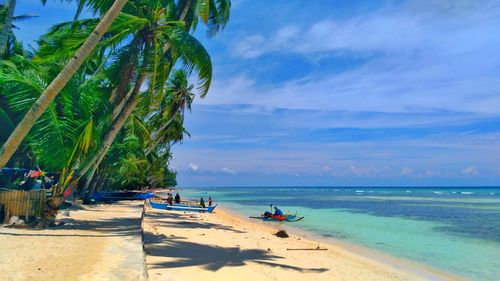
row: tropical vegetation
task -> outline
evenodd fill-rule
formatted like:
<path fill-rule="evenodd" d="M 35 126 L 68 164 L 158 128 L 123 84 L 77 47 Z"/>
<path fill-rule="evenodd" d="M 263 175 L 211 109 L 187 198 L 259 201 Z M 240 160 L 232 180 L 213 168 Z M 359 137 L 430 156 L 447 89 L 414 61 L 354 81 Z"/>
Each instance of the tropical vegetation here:
<path fill-rule="evenodd" d="M 54 172 L 58 179 L 52 189 L 54 198 L 61 198 L 64 191 L 70 188 L 81 194 L 103 188 L 114 189 L 171 186 L 176 185 L 176 173 L 169 165 L 172 155 L 171 147 L 189 134 L 184 125 L 184 116 L 197 94 L 201 99 L 207 95 L 212 80 L 212 63 L 208 53 L 195 35 L 199 24 L 204 24 L 210 37 L 224 28 L 229 19 L 230 0 L 95 0 L 77 1 L 75 20 L 56 24 L 39 39 L 37 49 L 27 51 L 15 37 L 12 29 L 14 21 L 25 19 L 29 20 L 29 16 L 17 16 L 14 10 L 16 1 L 10 0 L 0 7 L 0 125 L 2 129 L 0 133 L 0 167 L 18 167 Z M 94 13 L 95 17 L 78 19 L 84 5 Z M 17 184 L 11 180 L 0 177 L 0 187 L 14 188 Z"/>

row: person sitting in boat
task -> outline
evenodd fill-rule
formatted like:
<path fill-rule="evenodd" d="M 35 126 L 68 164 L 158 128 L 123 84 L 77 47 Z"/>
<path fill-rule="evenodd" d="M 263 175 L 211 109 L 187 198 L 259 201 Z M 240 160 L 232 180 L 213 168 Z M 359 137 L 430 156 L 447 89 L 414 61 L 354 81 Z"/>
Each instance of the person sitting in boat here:
<path fill-rule="evenodd" d="M 169 192 L 167 198 L 167 200 L 166 198 L 168 204 L 171 205 L 173 205 L 173 198 L 171 194 Z"/>
<path fill-rule="evenodd" d="M 272 217 L 272 213 L 268 211 L 265 211 L 263 215 L 262 216 L 266 218 Z"/>
<path fill-rule="evenodd" d="M 276 206 L 274 207 L 275 211 L 273 215 L 277 217 L 279 217 L 283 216 L 283 212 L 277 207 Z"/>
<path fill-rule="evenodd" d="M 207 207 L 205 205 L 205 203 L 203 197 L 201 197 L 200 202 L 200 206 L 203 208 Z"/>
<path fill-rule="evenodd" d="M 208 206 L 211 207 L 212 205 L 212 201 L 211 197 L 209 197 L 208 202 Z"/>
<path fill-rule="evenodd" d="M 175 203 L 181 203 L 181 201 L 179 193 L 177 193 L 175 197 L 175 201 L 174 199 Z"/>

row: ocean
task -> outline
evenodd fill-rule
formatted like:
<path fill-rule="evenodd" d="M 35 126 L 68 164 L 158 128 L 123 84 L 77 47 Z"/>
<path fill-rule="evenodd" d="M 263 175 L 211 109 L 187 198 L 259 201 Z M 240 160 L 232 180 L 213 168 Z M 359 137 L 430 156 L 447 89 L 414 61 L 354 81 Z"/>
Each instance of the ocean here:
<path fill-rule="evenodd" d="M 187 188 L 180 190 L 181 196 L 192 198 L 204 197 L 205 201 L 211 196 L 215 203 L 246 216 L 255 216 L 270 209 L 270 203 L 281 208 L 284 212 L 288 211 L 306 217 L 301 221 L 293 223 L 293 227 L 328 238 L 332 238 L 359 245 L 423 264 L 473 280 L 500 280 L 500 187 L 465 187 L 461 188 L 449 187 L 421 188 L 355 187 L 214 187 L 210 188 Z"/>

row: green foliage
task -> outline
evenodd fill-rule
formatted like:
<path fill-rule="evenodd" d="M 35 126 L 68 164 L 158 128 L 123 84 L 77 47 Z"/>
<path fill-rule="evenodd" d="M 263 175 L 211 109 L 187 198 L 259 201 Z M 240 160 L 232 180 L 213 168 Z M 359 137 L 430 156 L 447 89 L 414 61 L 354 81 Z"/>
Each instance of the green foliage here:
<path fill-rule="evenodd" d="M 176 172 L 168 168 L 172 157 L 171 146 L 182 141 L 185 135 L 189 135 L 184 127 L 184 114 L 186 109 L 190 110 L 196 93 L 202 98 L 208 93 L 212 77 L 212 64 L 210 56 L 203 46 L 192 34 L 199 20 L 206 25 L 210 37 L 224 27 L 229 19 L 230 0 L 130 0 L 103 37 L 94 51 L 34 126 L 10 164 L 29 163 L 31 169 L 37 166 L 44 170 L 58 172 L 69 175 L 87 165 L 92 155 L 97 155 L 105 135 L 112 127 L 114 115 L 121 110 L 120 105 L 125 101 L 139 76 L 146 75 L 147 87 L 138 95 L 138 105 L 116 138 L 97 171 L 97 181 L 111 188 L 126 188 L 172 186 L 176 185 Z M 98 22 L 98 18 L 76 20 L 84 4 L 98 16 L 104 14 L 114 1 L 105 0 L 80 0 L 74 21 L 56 24 L 37 41 L 40 47 L 32 53 L 28 52 L 15 40 L 10 42 L 9 50 L 0 62 L 0 126 L 5 129 L 0 132 L 0 141 L 4 141 L 28 109 L 90 34 Z M 197 87 L 188 83 L 190 75 L 196 75 Z"/>
<path fill-rule="evenodd" d="M 84 154 L 88 153 L 90 148 L 93 144 L 94 122 L 95 115 L 105 113 L 102 106 L 106 101 L 98 84 L 94 81 L 86 79 L 84 74 L 74 76 L 46 112 L 42 115 L 29 135 L 26 142 L 30 145 L 36 157 L 38 164 L 45 169 L 52 171 L 60 171 L 64 168 L 72 166 L 79 160 L 80 152 Z M 11 123 L 17 123 L 32 104 L 40 95 L 60 69 L 60 65 L 52 64 L 41 66 L 32 64 L 30 68 L 14 68 L 4 69 L 0 75 L 0 96 L 6 104 L 9 112 Z"/>

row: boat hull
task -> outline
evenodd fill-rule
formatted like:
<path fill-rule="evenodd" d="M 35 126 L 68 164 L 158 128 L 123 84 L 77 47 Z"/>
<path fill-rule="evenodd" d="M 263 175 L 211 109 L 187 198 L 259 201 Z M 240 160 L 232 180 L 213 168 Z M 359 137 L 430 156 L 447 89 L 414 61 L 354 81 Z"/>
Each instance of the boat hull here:
<path fill-rule="evenodd" d="M 152 208 L 157 209 L 159 209 L 171 211 L 180 211 L 199 212 L 203 212 L 212 213 L 217 206 L 218 205 L 216 205 L 209 207 L 204 208 L 200 206 L 191 206 L 180 204 L 168 205 L 170 204 L 164 203 L 156 202 L 149 200 L 148 201 L 148 202 Z"/>
<path fill-rule="evenodd" d="M 150 193 L 144 192 L 146 193 L 134 192 L 97 192 L 93 193 L 91 198 L 97 201 L 102 201 L 106 202 L 108 201 L 129 200 L 142 200 L 149 199 L 154 197 L 155 193 Z"/>
<path fill-rule="evenodd" d="M 304 217 L 298 217 L 295 215 L 287 214 L 282 217 L 281 218 L 272 216 L 272 217 L 261 216 L 257 217 L 251 217 L 249 218 L 260 219 L 265 222 L 295 222 L 304 219 Z"/>

